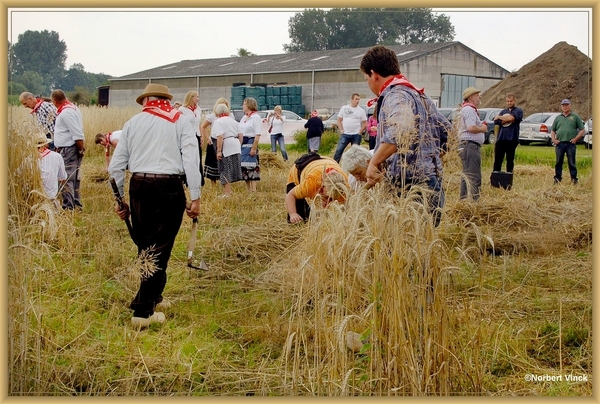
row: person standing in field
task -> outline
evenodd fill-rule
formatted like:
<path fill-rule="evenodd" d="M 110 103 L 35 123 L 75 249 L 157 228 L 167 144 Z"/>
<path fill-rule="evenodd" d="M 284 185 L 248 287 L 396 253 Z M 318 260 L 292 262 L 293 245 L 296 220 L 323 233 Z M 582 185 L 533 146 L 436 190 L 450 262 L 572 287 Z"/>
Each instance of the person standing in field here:
<path fill-rule="evenodd" d="M 61 186 L 65 183 L 67 176 L 62 156 L 54 151 L 49 150 L 48 145 L 51 140 L 45 137 L 42 137 L 37 140 L 36 144 L 39 155 L 38 154 L 39 160 L 38 161 L 41 174 L 43 188 L 45 193 L 48 198 L 56 202 L 57 206 L 61 204 L 56 200 L 59 190 L 59 186 Z"/>
<path fill-rule="evenodd" d="M 498 136 L 494 148 L 494 156 L 493 171 L 497 172 L 501 171 L 504 156 L 506 156 L 506 172 L 513 173 L 514 165 L 515 152 L 519 142 L 520 123 L 523 118 L 523 110 L 515 106 L 516 102 L 514 94 L 508 94 L 506 97 L 507 108 L 502 110 L 494 119 L 494 123 L 499 127 Z"/>
<path fill-rule="evenodd" d="M 229 108 L 224 104 L 218 104 L 215 108 L 215 113 L 218 118 L 213 122 L 212 127 L 217 138 L 216 145 L 218 162 L 219 166 L 220 182 L 223 186 L 223 197 L 230 197 L 232 193 L 231 183 L 242 180 L 241 161 L 241 144 L 243 140 L 243 136 L 240 132 L 238 122 L 230 116 Z"/>
<path fill-rule="evenodd" d="M 57 110 L 50 100 L 46 100 L 41 98 L 36 98 L 31 92 L 24 92 L 20 95 L 19 100 L 23 106 L 31 109 L 31 114 L 35 115 L 37 121 L 42 127 L 47 138 L 51 140 L 48 146 L 50 150 L 56 150 L 53 142 L 54 136 L 55 119 L 57 115 Z"/>
<path fill-rule="evenodd" d="M 190 90 L 185 95 L 183 103 L 178 109 L 182 113 L 184 118 L 189 120 L 196 132 L 199 154 L 199 169 L 201 173 L 203 172 L 202 163 L 202 152 L 203 140 L 200 128 L 200 123 L 201 117 L 198 109 L 199 95 L 198 91 Z M 204 178 L 202 178 L 202 186 L 204 186 Z"/>
<path fill-rule="evenodd" d="M 96 134 L 95 143 L 104 146 L 105 150 L 105 163 L 106 169 L 108 172 L 108 167 L 110 163 L 110 150 L 112 146 L 113 150 L 117 145 L 121 134 L 121 130 L 117 130 L 119 131 L 109 132 L 105 134 L 101 133 Z"/>
<path fill-rule="evenodd" d="M 136 102 L 143 106 L 142 111 L 125 123 L 118 146 L 113 155 L 109 168 L 109 174 L 114 178 L 120 193 L 124 194 L 125 169 L 132 173 L 129 185 L 130 202 L 122 211 L 116 203 L 115 210 L 121 219 L 125 219 L 131 215 L 134 238 L 138 248 L 138 256 L 149 256 L 155 261 L 152 273 L 142 274 L 139 289 L 129 307 L 133 310 L 132 325 L 137 328 L 147 327 L 152 323 L 162 323 L 165 319 L 164 313 L 154 310 L 166 305 L 163 301 L 163 293 L 167 280 L 166 270 L 174 243 L 182 222 L 183 211 L 192 219 L 199 216 L 202 177 L 199 168 L 199 156 L 196 132 L 189 119 L 184 119 L 181 112 L 173 108 L 169 101 L 173 98 L 165 85 L 151 83 L 146 86 L 142 94 L 137 97 Z M 183 180 L 184 174 L 192 203 L 187 208 Z"/>
<path fill-rule="evenodd" d="M 367 124 L 367 117 L 364 109 L 358 106 L 360 99 L 359 93 L 352 94 L 350 104 L 342 106 L 338 114 L 337 122 L 340 133 L 340 137 L 333 157 L 336 162 L 339 162 L 344 151 L 348 144 L 355 144 L 360 145 L 362 139 L 361 134 L 366 128 Z"/>
<path fill-rule="evenodd" d="M 581 118 L 576 114 L 571 111 L 571 101 L 565 98 L 561 103 L 562 114 L 556 117 L 553 123 L 551 133 L 552 142 L 555 146 L 556 161 L 555 170 L 554 183 L 560 183 L 562 180 L 562 172 L 565 153 L 566 155 L 572 184 L 578 184 L 576 161 L 576 144 L 585 135 L 584 124 Z"/>
<path fill-rule="evenodd" d="M 214 185 L 220 179 L 219 166 L 215 148 L 217 139 L 216 134 L 214 133 L 212 125 L 217 118 L 215 110 L 219 104 L 225 104 L 229 110 L 229 103 L 227 99 L 221 96 L 215 103 L 213 108 L 213 112 L 205 116 L 205 118 L 200 127 L 203 138 L 207 145 L 206 150 L 206 154 L 204 166 L 204 177 L 208 178 Z"/>
<path fill-rule="evenodd" d="M 51 98 L 53 103 L 57 110 L 55 123 L 54 142 L 56 149 L 63 158 L 68 178 L 62 193 L 63 197 L 62 205 L 63 209 L 72 210 L 76 208 L 83 208 L 80 196 L 80 168 L 85 152 L 83 125 L 83 120 L 81 112 L 78 107 L 71 103 L 62 90 L 58 89 L 51 92 Z"/>
<path fill-rule="evenodd" d="M 477 108 L 481 102 L 480 90 L 473 87 L 468 87 L 462 92 L 463 102 L 458 118 L 459 120 L 459 145 L 458 150 L 462 163 L 462 173 L 460 189 L 460 199 L 465 199 L 469 197 L 476 201 L 480 198 L 480 193 L 482 181 L 481 164 L 481 146 L 484 142 L 487 129 L 486 123 L 480 120 Z"/>
<path fill-rule="evenodd" d="M 373 115 L 370 116 L 367 121 L 367 130 L 369 134 L 369 150 L 374 150 L 376 144 L 377 130 L 378 123 L 377 122 L 377 105 L 378 104 L 374 103 L 374 110 Z"/>
<path fill-rule="evenodd" d="M 267 115 L 267 124 L 269 125 L 271 145 L 271 152 L 276 153 L 277 149 L 277 143 L 279 145 L 282 155 L 284 161 L 288 161 L 288 156 L 285 144 L 284 131 L 284 125 L 286 121 L 286 117 L 282 113 L 282 108 L 280 105 L 276 105 L 272 114 Z"/>
<path fill-rule="evenodd" d="M 307 144 L 308 152 L 318 152 L 320 147 L 321 137 L 324 131 L 324 125 L 322 120 L 319 116 L 317 111 L 313 110 L 311 113 L 311 116 L 307 121 L 304 126 L 307 130 Z"/>
<path fill-rule="evenodd" d="M 367 187 L 371 187 L 386 177 L 399 197 L 416 186 L 419 193 L 427 199 L 423 203 L 427 205 L 435 226 L 439 225 L 441 218 L 441 210 L 444 205 L 444 191 L 442 187 L 442 167 L 440 155 L 442 141 L 446 139 L 451 126 L 447 119 L 439 112 L 430 98 L 425 95 L 424 89 L 415 87 L 406 77 L 401 74 L 398 59 L 394 51 L 383 46 L 374 46 L 366 52 L 361 61 L 360 66 L 370 89 L 377 96 L 378 134 L 375 149 L 366 171 Z"/>
<path fill-rule="evenodd" d="M 241 119 L 239 123 L 239 127 L 243 137 L 241 157 L 241 165 L 243 178 L 249 191 L 255 192 L 257 183 L 260 179 L 260 173 L 258 147 L 261 135 L 262 127 L 262 121 L 259 115 L 256 113 L 258 108 L 255 98 L 246 98 L 243 102 L 243 110 L 245 114 Z"/>

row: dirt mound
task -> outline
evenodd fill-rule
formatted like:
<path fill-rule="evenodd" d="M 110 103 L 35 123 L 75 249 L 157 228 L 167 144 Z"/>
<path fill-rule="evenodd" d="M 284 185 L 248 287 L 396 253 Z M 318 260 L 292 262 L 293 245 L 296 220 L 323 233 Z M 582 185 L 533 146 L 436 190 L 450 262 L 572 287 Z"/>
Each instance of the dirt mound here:
<path fill-rule="evenodd" d="M 560 101 L 565 98 L 570 99 L 573 105 L 573 111 L 585 120 L 591 115 L 592 103 L 592 60 L 575 47 L 565 42 L 559 42 L 550 49 L 517 71 L 510 74 L 504 79 L 483 93 L 481 107 L 504 107 L 506 93 L 514 93 L 517 99 L 517 105 L 524 110 L 525 116 L 537 112 L 560 112 Z"/>

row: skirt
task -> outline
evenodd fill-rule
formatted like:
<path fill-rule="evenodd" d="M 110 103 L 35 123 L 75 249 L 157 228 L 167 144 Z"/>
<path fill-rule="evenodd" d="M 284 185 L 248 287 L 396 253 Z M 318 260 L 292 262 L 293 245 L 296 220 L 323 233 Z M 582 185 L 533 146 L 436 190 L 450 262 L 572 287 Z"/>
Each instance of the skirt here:
<path fill-rule="evenodd" d="M 240 154 L 234 154 L 223 158 L 222 160 L 218 161 L 220 177 L 220 183 L 223 185 L 230 183 L 236 182 L 242 180 L 242 176 L 241 161 Z"/>
<path fill-rule="evenodd" d="M 260 181 L 260 176 L 259 159 L 258 150 L 256 156 L 250 156 L 250 152 L 252 143 L 254 142 L 254 138 L 247 137 L 243 137 L 243 140 L 241 150 L 241 164 L 242 174 L 243 180 L 248 181 Z"/>
<path fill-rule="evenodd" d="M 219 172 L 219 166 L 214 145 L 217 140 L 213 139 L 213 144 L 208 144 L 206 150 L 206 154 L 204 168 L 204 176 L 210 180 L 215 181 L 219 180 L 220 177 Z"/>

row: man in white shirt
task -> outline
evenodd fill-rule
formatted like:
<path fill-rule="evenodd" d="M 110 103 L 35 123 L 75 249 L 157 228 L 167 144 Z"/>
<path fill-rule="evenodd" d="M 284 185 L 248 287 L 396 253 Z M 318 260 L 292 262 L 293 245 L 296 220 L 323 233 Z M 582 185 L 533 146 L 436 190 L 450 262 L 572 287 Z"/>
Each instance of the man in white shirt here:
<path fill-rule="evenodd" d="M 339 110 L 337 124 L 341 135 L 334 155 L 334 160 L 339 163 L 343 153 L 348 144 L 353 144 L 360 145 L 362 137 L 361 138 L 361 133 L 366 129 L 367 119 L 366 113 L 363 108 L 359 107 L 358 106 L 360 99 L 359 93 L 353 93 L 351 99 L 350 105 L 345 105 Z"/>
<path fill-rule="evenodd" d="M 41 174 L 43 188 L 47 197 L 55 201 L 59 190 L 59 185 L 64 184 L 67 178 L 63 158 L 57 153 L 49 149 L 48 145 L 52 140 L 45 137 L 41 137 L 35 142 L 39 153 L 39 158 L 38 162 Z"/>
<path fill-rule="evenodd" d="M 121 219 L 126 219 L 131 212 L 131 223 L 139 256 L 148 255 L 155 259 L 155 271 L 142 278 L 139 289 L 129 307 L 133 310 L 132 325 L 137 328 L 146 328 L 152 323 L 162 323 L 165 319 L 164 313 L 155 311 L 158 304 L 166 308 L 162 295 L 167 279 L 166 271 L 175 239 L 180 228 L 184 210 L 190 218 L 195 219 L 199 213 L 202 176 L 199 169 L 200 161 L 196 131 L 188 119 L 182 118 L 182 113 L 170 105 L 172 97 L 167 86 L 150 83 L 136 100 L 144 109 L 124 124 L 118 145 L 113 154 L 108 171 L 115 180 L 120 195 L 124 195 L 125 169 L 132 173 L 129 186 L 130 205 L 125 204 L 122 211 L 118 205 L 114 208 Z M 184 174 L 188 186 L 191 204 L 186 208 L 186 196 L 183 184 Z"/>
<path fill-rule="evenodd" d="M 51 94 L 52 102 L 57 109 L 57 115 L 55 120 L 54 137 L 54 144 L 57 150 L 63 158 L 68 178 L 63 191 L 63 197 L 62 208 L 71 210 L 83 207 L 80 198 L 80 167 L 85 152 L 84 141 L 83 122 L 82 115 L 78 107 L 70 102 L 62 90 L 56 89 Z"/>

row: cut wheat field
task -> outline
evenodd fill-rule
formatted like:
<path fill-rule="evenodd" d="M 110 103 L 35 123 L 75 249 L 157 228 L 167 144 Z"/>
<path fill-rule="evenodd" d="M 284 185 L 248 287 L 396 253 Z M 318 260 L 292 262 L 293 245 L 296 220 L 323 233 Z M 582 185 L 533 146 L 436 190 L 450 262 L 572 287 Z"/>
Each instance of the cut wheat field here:
<path fill-rule="evenodd" d="M 82 165 L 82 210 L 70 213 L 55 210 L 42 194 L 34 141 L 38 134 L 25 107 L 8 107 L 8 396 L 592 396 L 592 151 L 578 148 L 579 185 L 553 184 L 552 148 L 518 147 L 514 186 L 510 191 L 490 187 L 491 145 L 483 148 L 483 195 L 478 202 L 459 201 L 460 160 L 454 150 L 444 157 L 446 201 L 441 226 L 433 229 L 416 198 L 394 198 L 379 187 L 351 195 L 346 204 L 316 210 L 309 224 L 287 225 L 284 203 L 285 182 L 291 163 L 261 147 L 262 176 L 256 193 L 247 193 L 243 183 L 234 183 L 232 198 L 220 199 L 221 187 L 207 182 L 202 191 L 201 210 L 194 257 L 206 260 L 209 272 L 187 268 L 187 250 L 192 221 L 185 215 L 169 265 L 165 297 L 172 302 L 165 324 L 137 332 L 130 325 L 131 311 L 128 306 L 137 289 L 140 267 L 125 225 L 116 215 L 101 147 L 94 144 L 95 133 L 117 130 L 139 109 L 83 108 L 87 152 Z M 303 152 L 290 146 L 291 162 Z M 347 339 L 353 337 L 358 346 L 350 351 Z"/>

